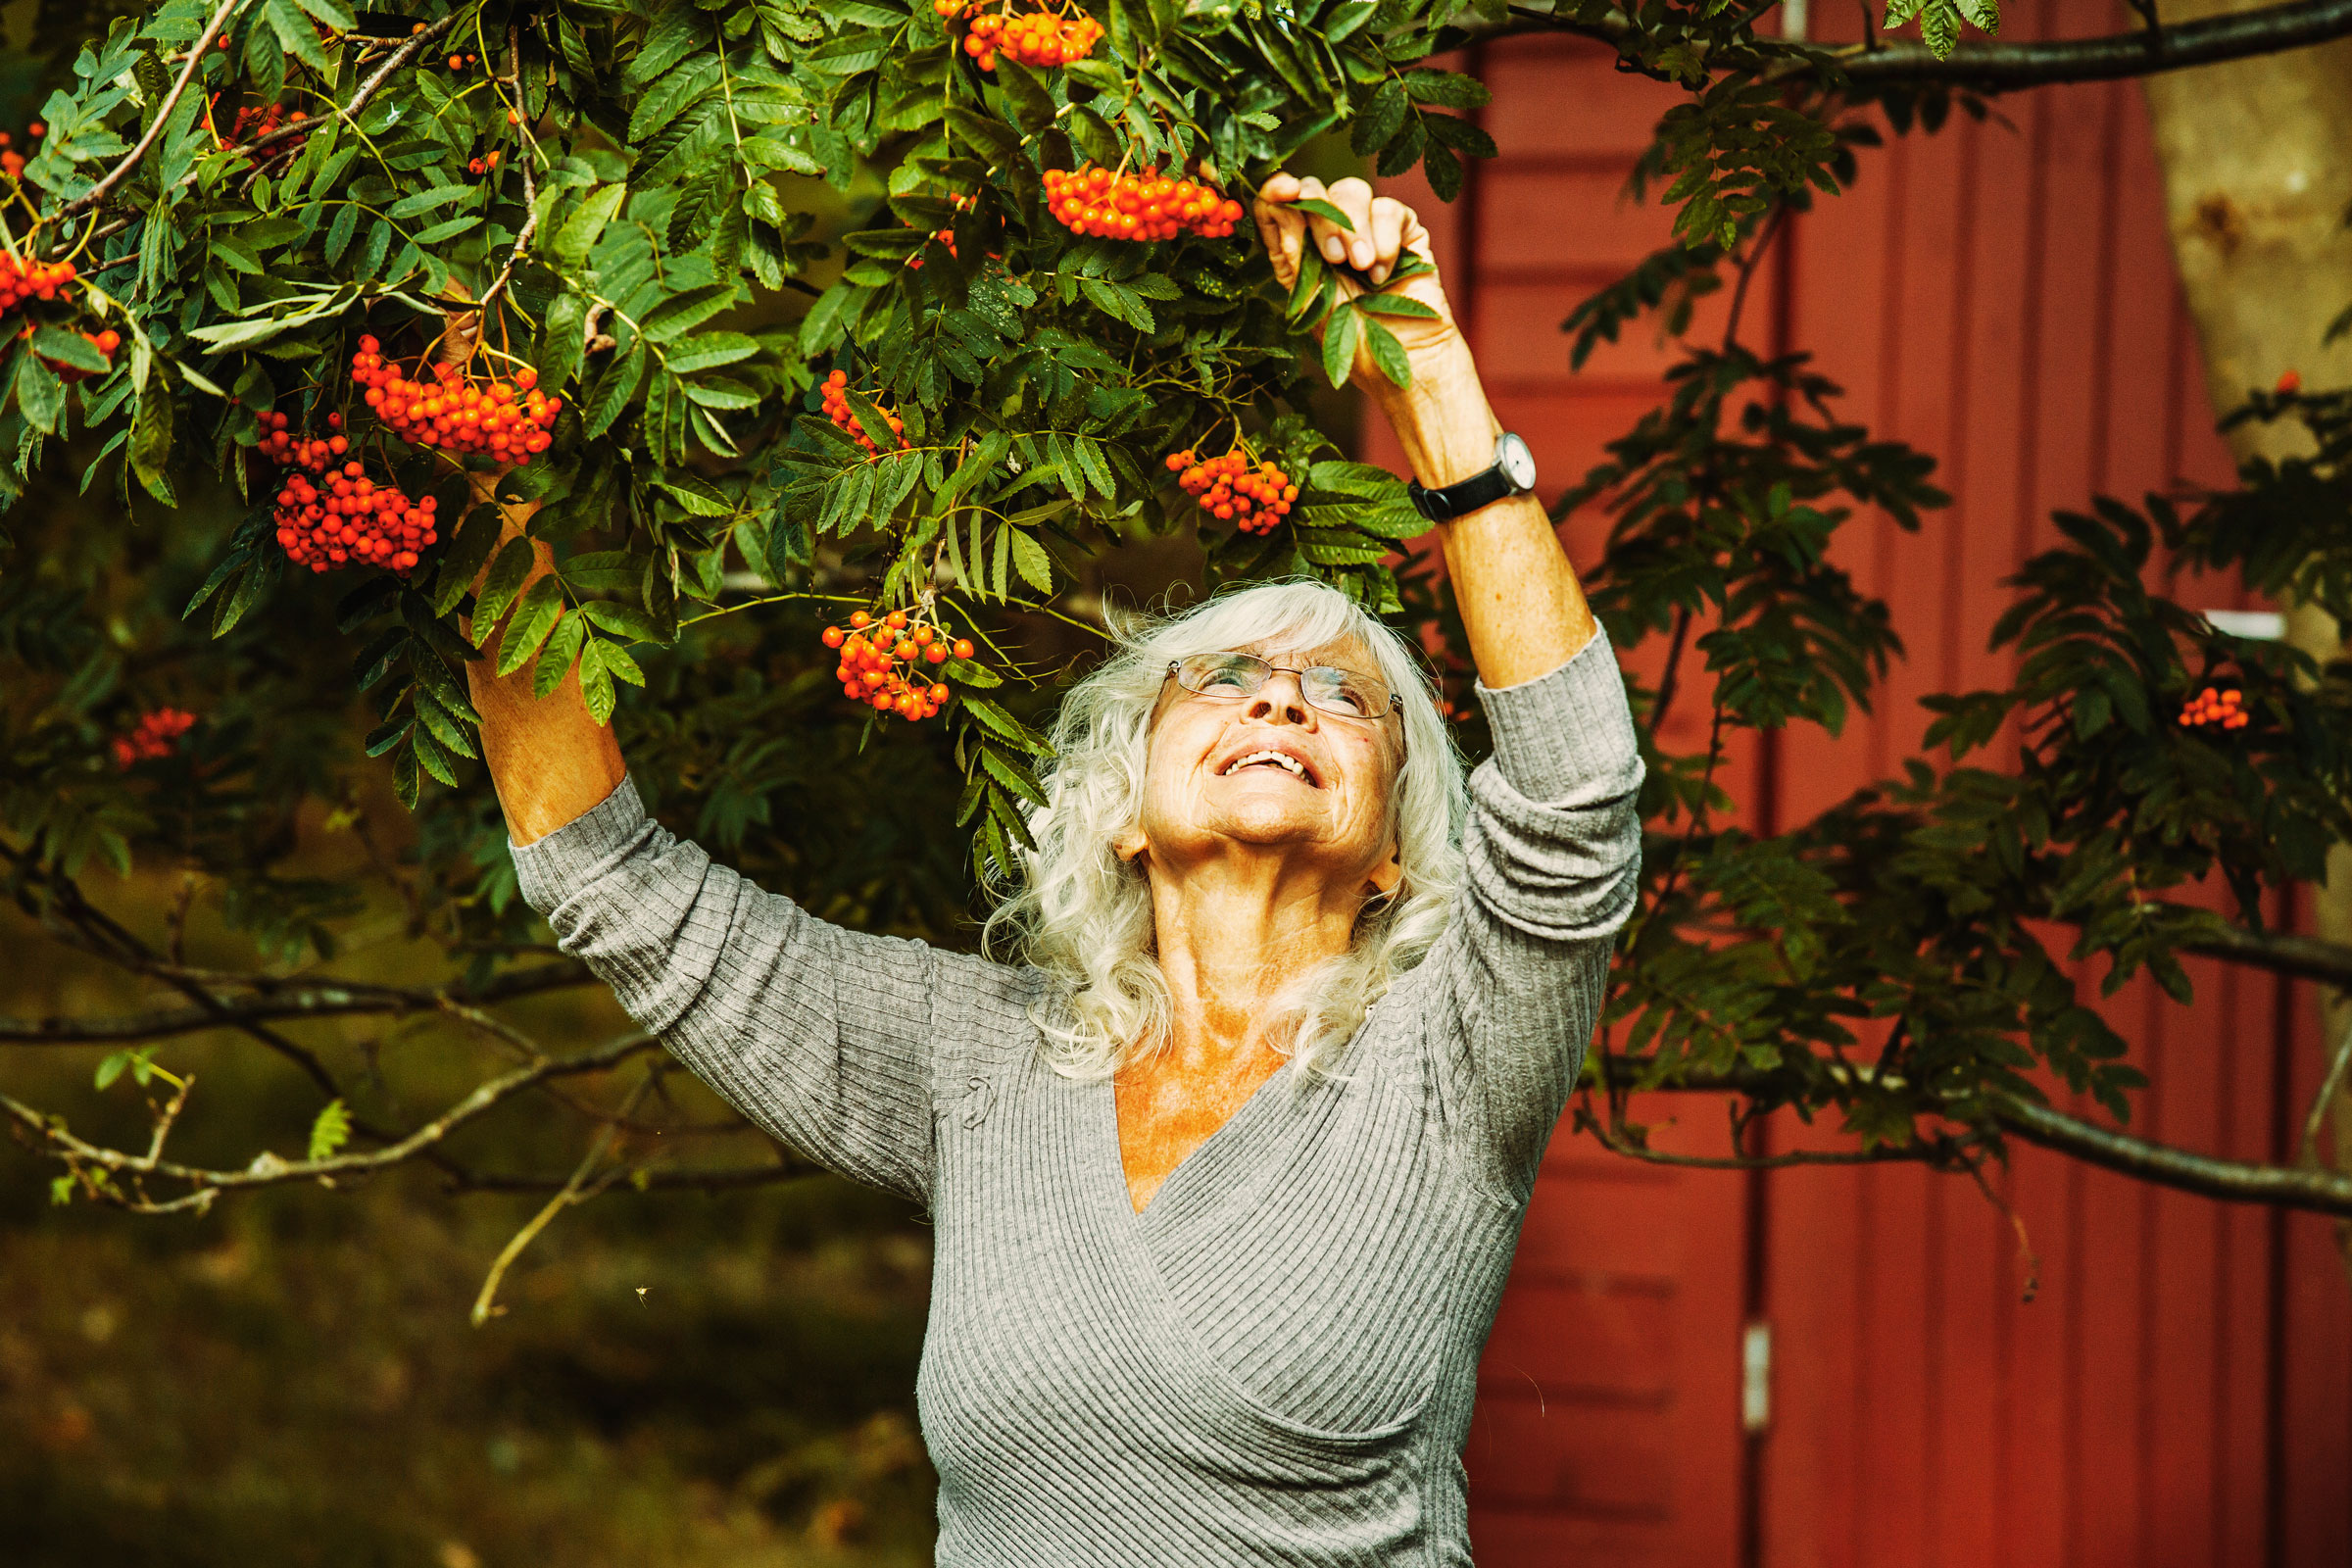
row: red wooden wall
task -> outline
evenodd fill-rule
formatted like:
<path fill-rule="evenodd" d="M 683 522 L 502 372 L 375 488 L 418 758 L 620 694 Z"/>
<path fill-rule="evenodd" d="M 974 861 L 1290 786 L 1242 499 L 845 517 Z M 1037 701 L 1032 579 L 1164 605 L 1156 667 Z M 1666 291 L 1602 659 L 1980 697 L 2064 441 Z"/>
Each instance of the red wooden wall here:
<path fill-rule="evenodd" d="M 2352 1563 L 2352 1288 L 2326 1222 L 2164 1193 L 2026 1149 L 2004 1184 L 2040 1259 L 2040 1295 L 2029 1304 L 2010 1222 L 1965 1182 L 1905 1168 L 1708 1173 L 1632 1165 L 1560 1132 L 1486 1359 L 1470 1450 L 1474 1530 L 1481 1564 L 1818 1565 L 2344 1568 Z M 1749 337 L 1812 349 L 1871 426 L 1938 454 L 1956 504 L 1917 536 L 1866 519 L 1845 530 L 1843 564 L 1892 604 L 1910 652 L 1878 714 L 1837 740 L 1801 731 L 1734 758 L 1730 775 L 1752 826 L 1797 821 L 1892 769 L 1920 738 L 1917 694 L 2003 681 L 1984 644 L 2009 569 L 2054 540 L 2050 510 L 2228 472 L 2167 254 L 2160 185 L 2136 85 L 2055 88 L 2002 102 L 2009 124 L 1967 125 L 1867 154 L 1858 185 L 1793 227 L 1781 275 L 1759 279 Z M 1531 439 L 1550 488 L 1577 474 L 1655 398 L 1663 351 L 1641 331 L 1571 377 L 1560 318 L 1665 237 L 1665 215 L 1619 204 L 1623 178 L 1671 90 L 1611 71 L 1606 54 L 1566 40 L 1495 44 L 1474 64 L 1496 95 L 1484 120 L 1502 150 L 1450 208 L 1417 191 L 1503 420 Z M 2154 1080 L 2134 1125 L 2170 1143 L 2244 1157 L 2278 1156 L 2319 1075 L 2316 1012 L 2307 990 L 2204 963 L 2193 1010 L 2134 985 L 2109 1007 Z M 2012 2 L 2005 36 L 2059 36 L 2129 26 L 2120 6 Z M 1742 1433 L 1740 1346 L 1750 1321 L 1769 1325 L 1773 1348 L 1767 1430 Z M 1721 1106 L 1688 1099 L 1648 1106 L 1674 1148 L 1722 1152 Z M 2239 603 L 2217 585 L 2180 585 L 2200 609 Z M 1599 526 L 1571 518 L 1570 546 L 1589 561 Z"/>

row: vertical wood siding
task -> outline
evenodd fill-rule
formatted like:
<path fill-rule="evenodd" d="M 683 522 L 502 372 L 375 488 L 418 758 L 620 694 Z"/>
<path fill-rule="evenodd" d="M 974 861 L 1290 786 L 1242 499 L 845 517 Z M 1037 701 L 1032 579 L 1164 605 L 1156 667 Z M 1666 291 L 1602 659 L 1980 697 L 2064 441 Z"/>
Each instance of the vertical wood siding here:
<path fill-rule="evenodd" d="M 1998 1184 L 2039 1258 L 2040 1296 L 2029 1304 L 2017 1232 L 1969 1183 L 1906 1168 L 1781 1171 L 1762 1178 L 1632 1166 L 1562 1131 L 1544 1177 L 1484 1367 L 1469 1462 L 1478 1557 L 1484 1568 L 1528 1564 L 1979 1568 L 2341 1568 L 2352 1563 L 2352 1291 L 2327 1223 L 2165 1193 L 2022 1147 Z M 1878 710 L 1836 739 L 1805 730 L 1732 757 L 1725 774 L 1751 827 L 1799 820 L 1887 773 L 1917 746 L 1922 693 L 2004 682 L 2009 662 L 1984 649 L 2009 571 L 2056 539 L 2049 512 L 2228 473 L 2167 250 L 2161 192 L 2138 88 L 2129 83 L 2047 90 L 2001 101 L 2008 123 L 1967 124 L 1865 153 L 1861 180 L 1792 228 L 1785 277 L 1759 277 L 1748 337 L 1812 349 L 1861 419 L 1938 455 L 1955 505 L 1912 536 L 1874 516 L 1844 530 L 1839 563 L 1892 604 L 1909 652 Z M 1483 118 L 1502 150 L 1450 208 L 1398 181 L 1426 215 L 1504 423 L 1529 437 L 1550 490 L 1580 474 L 1656 397 L 1666 351 L 1639 326 L 1572 377 L 1559 319 L 1666 236 L 1666 215 L 1622 206 L 1616 194 L 1672 90 L 1611 70 L 1605 50 L 1550 38 L 1501 43 L 1476 63 L 1495 96 Z M 2154 1081 L 2134 1124 L 2168 1143 L 2246 1157 L 2278 1157 L 2319 1077 L 2320 1044 L 2312 996 L 2257 974 L 2198 960 L 2191 1010 L 2138 982 L 2104 1005 Z M 1747 1303 L 1759 1289 L 1775 1346 L 1771 1432 L 1752 1445 L 1739 1431 L 1739 1342 Z M 1639 1111 L 1668 1148 L 1722 1152 L 1727 1139 L 1719 1102 L 1662 1096 Z M 2120 7 L 2043 0 L 2011 6 L 2007 36 L 2080 35 L 2130 24 Z M 1679 707 L 1672 745 L 1703 741 L 1703 687 Z M 2179 582 L 2197 609 L 2240 606 L 2234 584 Z M 1580 516 L 1562 531 L 1580 562 L 1596 553 L 1600 524 Z M 1791 1122 L 1769 1130 L 1774 1148 L 1826 1139 Z M 1375 457 L 1402 466 L 1374 430 Z"/>

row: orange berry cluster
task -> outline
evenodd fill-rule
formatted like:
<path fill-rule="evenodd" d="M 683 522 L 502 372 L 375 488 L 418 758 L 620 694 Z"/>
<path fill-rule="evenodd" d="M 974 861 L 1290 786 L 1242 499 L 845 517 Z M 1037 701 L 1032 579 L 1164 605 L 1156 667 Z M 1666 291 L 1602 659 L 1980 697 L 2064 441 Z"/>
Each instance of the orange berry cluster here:
<path fill-rule="evenodd" d="M 932 678 L 921 666 L 942 664 L 951 657 L 970 660 L 975 649 L 968 639 L 950 639 L 940 627 L 917 620 L 912 622 L 905 611 L 892 611 L 877 620 L 869 612 L 859 611 L 851 615 L 847 626 L 827 626 L 819 636 L 826 647 L 841 654 L 836 672 L 847 698 L 881 712 L 895 712 L 911 722 L 936 715 L 952 695 L 949 686 Z"/>
<path fill-rule="evenodd" d="M 447 68 L 453 72 L 460 72 L 476 65 L 476 57 L 469 53 L 461 54 L 454 53 L 447 57 Z"/>
<path fill-rule="evenodd" d="M 2276 392 L 2280 395 L 2292 395 L 2300 392 L 2302 379 L 2298 371 L 2292 368 L 2282 372 L 2276 385 Z"/>
<path fill-rule="evenodd" d="M 1242 206 L 1206 183 L 1162 178 L 1155 168 L 1119 175 L 1097 165 L 1070 172 L 1047 170 L 1043 177 L 1050 211 L 1063 225 L 1082 235 L 1159 242 L 1189 231 L 1207 239 L 1230 236 L 1243 216 Z"/>
<path fill-rule="evenodd" d="M 1235 520 L 1244 533 L 1271 533 L 1298 498 L 1299 490 L 1279 466 L 1262 461 L 1252 467 L 1247 456 L 1238 448 L 1218 457 L 1200 461 L 1190 448 L 1171 455 L 1164 461 L 1168 470 L 1179 473 L 1181 488 L 1197 498 L 1200 507 L 1221 520 Z"/>
<path fill-rule="evenodd" d="M 12 308 L 29 299 L 48 301 L 70 298 L 69 286 L 77 275 L 75 266 L 69 261 L 26 266 L 14 256 L 0 251 L 0 312 Z"/>
<path fill-rule="evenodd" d="M 196 723 L 196 714 L 168 707 L 150 711 L 142 716 L 130 732 L 114 740 L 111 746 L 119 767 L 126 770 L 138 761 L 166 757 L 173 750 L 175 741 Z"/>
<path fill-rule="evenodd" d="M 302 469 L 313 474 L 322 473 L 331 461 L 342 458 L 348 450 L 348 440 L 340 433 L 321 438 L 291 432 L 288 417 L 284 413 L 270 413 L 256 416 L 262 431 L 256 449 L 281 466 Z M 341 415 L 331 413 L 326 416 L 330 429 L 340 431 Z"/>
<path fill-rule="evenodd" d="M 536 390 L 536 372 L 527 367 L 516 370 L 512 379 L 476 384 L 460 368 L 445 363 L 434 365 L 432 384 L 403 377 L 397 365 L 383 357 L 378 341 L 371 335 L 362 337 L 353 359 L 353 379 L 367 388 L 364 399 L 394 433 L 415 444 L 462 453 L 480 453 L 520 467 L 551 445 L 549 431 L 563 408 L 562 400 Z"/>
<path fill-rule="evenodd" d="M 275 500 L 276 536 L 291 562 L 319 573 L 347 564 L 380 565 L 404 575 L 418 564 L 420 551 L 436 542 L 436 500 L 430 496 L 412 501 L 398 486 L 373 482 L 359 462 L 352 460 L 317 485 L 300 473 L 290 475 Z"/>
<path fill-rule="evenodd" d="M 879 454 L 879 450 L 863 431 L 850 409 L 847 399 L 848 376 L 845 370 L 834 369 L 820 386 L 822 405 L 829 418 L 870 453 Z M 886 408 L 881 411 L 895 436 L 899 435 L 903 447 L 903 421 Z"/>
<path fill-rule="evenodd" d="M 2242 694 L 2236 690 L 2221 690 L 2208 686 L 2185 705 L 2179 718 L 2180 724 L 2185 727 L 2217 726 L 2224 729 L 2240 729 L 2250 724 L 2250 716 L 2242 708 Z"/>
<path fill-rule="evenodd" d="M 501 159 L 501 153 L 497 150 L 492 150 L 480 157 L 470 159 L 467 166 L 468 172 L 473 174 L 478 175 L 496 172 Z"/>
<path fill-rule="evenodd" d="M 17 151 L 11 146 L 12 138 L 9 133 L 0 130 L 0 170 L 11 179 L 19 177 L 27 161 L 24 155 Z M 45 134 L 45 124 L 38 121 L 29 122 L 26 133 L 28 140 L 36 140 Z"/>
<path fill-rule="evenodd" d="M 963 47 L 982 71 L 993 71 L 999 53 L 1031 69 L 1051 69 L 1089 57 L 1103 35 L 1103 26 L 1083 12 L 1070 19 L 1047 10 L 1015 16 L 1002 13 L 972 16 Z M 934 9 L 949 20 L 973 8 L 955 0 L 934 0 Z"/>

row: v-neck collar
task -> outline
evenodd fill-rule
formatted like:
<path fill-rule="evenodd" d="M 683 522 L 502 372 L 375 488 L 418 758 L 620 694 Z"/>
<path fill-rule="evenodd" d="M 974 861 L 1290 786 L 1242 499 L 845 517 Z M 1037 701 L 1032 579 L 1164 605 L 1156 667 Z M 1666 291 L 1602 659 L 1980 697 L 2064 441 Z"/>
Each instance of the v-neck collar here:
<path fill-rule="evenodd" d="M 1102 1109 L 1093 1120 L 1100 1131 L 1098 1150 L 1106 1150 L 1109 1186 L 1115 1198 L 1117 1214 L 1129 1226 L 1142 1227 L 1162 1210 L 1172 1190 L 1213 1151 L 1237 1141 L 1236 1128 L 1256 1113 L 1260 1102 L 1274 1098 L 1274 1085 L 1289 1079 L 1294 1069 L 1287 1061 L 1262 1080 L 1239 1107 L 1176 1164 L 1140 1211 L 1135 1208 L 1125 1174 L 1118 1120 L 1115 1078 L 1097 1080 Z"/>

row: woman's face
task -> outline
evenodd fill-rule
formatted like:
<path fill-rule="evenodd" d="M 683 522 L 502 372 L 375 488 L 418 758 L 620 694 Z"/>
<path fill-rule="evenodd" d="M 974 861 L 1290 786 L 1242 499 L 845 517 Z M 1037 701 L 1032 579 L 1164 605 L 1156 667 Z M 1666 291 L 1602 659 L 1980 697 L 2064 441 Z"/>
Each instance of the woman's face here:
<path fill-rule="evenodd" d="M 1391 886 L 1396 878 L 1395 784 L 1400 763 L 1401 723 L 1396 716 L 1347 717 L 1305 703 L 1295 669 L 1328 664 L 1382 680 L 1368 649 L 1350 641 L 1309 651 L 1253 645 L 1239 649 L 1282 667 L 1257 691 L 1245 697 L 1197 695 L 1170 679 L 1163 688 L 1148 750 L 1140 844 L 1122 844 L 1125 853 L 1141 849 L 1158 872 L 1178 875 L 1189 864 L 1234 856 L 1269 856 L 1313 868 L 1343 887 Z"/>

